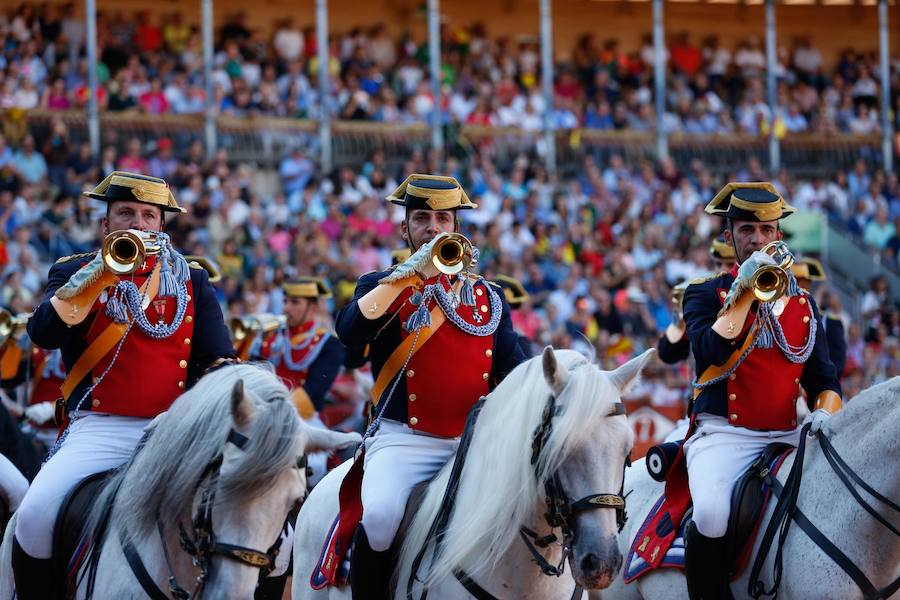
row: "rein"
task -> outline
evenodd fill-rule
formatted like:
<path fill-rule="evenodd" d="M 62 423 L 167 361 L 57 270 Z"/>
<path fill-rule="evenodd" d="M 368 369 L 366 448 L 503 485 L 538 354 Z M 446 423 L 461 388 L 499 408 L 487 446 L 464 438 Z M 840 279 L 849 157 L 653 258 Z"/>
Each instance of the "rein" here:
<path fill-rule="evenodd" d="M 764 535 L 752 569 L 748 587 L 749 592 L 756 600 L 761 596 L 771 596 L 776 599 L 782 576 L 782 549 L 792 521 L 796 521 L 798 525 L 816 545 L 850 577 L 863 593 L 865 600 L 881 600 L 889 598 L 900 588 L 900 576 L 883 588 L 878 589 L 852 560 L 828 539 L 803 513 L 796 505 L 802 476 L 803 461 L 807 436 L 810 427 L 809 423 L 803 427 L 792 467 L 783 487 L 771 472 L 765 476 L 765 482 L 779 499 Z M 900 506 L 873 489 L 841 458 L 826 435 L 820 431 L 817 435 L 823 454 L 837 476 L 859 505 L 896 536 L 900 537 L 900 531 L 886 520 L 876 509 L 866 502 L 855 488 L 854 483 L 895 512 L 900 513 Z M 760 577 L 765 559 L 771 548 L 776 531 L 781 528 L 773 571 L 773 587 L 767 591 Z"/>
<path fill-rule="evenodd" d="M 211 570 L 213 557 L 217 555 L 260 570 L 260 578 L 266 577 L 274 568 L 283 538 L 279 537 L 265 552 L 238 545 L 220 542 L 216 538 L 213 528 L 212 515 L 219 475 L 223 460 L 223 453 L 221 452 L 208 463 L 197 484 L 198 491 L 206 480 L 210 483 L 202 489 L 198 508 L 192 519 L 192 532 L 188 532 L 182 523 L 178 522 L 180 547 L 192 558 L 193 564 L 200 570 L 193 593 L 189 592 L 177 582 L 169 552 L 166 544 L 163 524 L 157 515 L 157 527 L 168 571 L 169 596 L 161 590 L 147 571 L 137 551 L 127 538 L 126 531 L 120 530 L 120 539 L 126 560 L 145 593 L 154 600 L 187 600 L 200 597 Z M 248 437 L 231 428 L 225 441 L 243 450 L 250 441 Z M 297 459 L 297 468 L 307 468 L 307 458 L 305 454 Z"/>
<path fill-rule="evenodd" d="M 607 507 L 616 511 L 618 531 L 622 530 L 627 520 L 624 495 L 624 469 L 631 464 L 627 456 L 623 469 L 623 481 L 618 494 L 592 494 L 572 502 L 565 492 L 558 474 L 554 473 L 544 484 L 547 509 L 545 520 L 551 531 L 548 535 L 542 536 L 525 526 L 520 527 L 521 538 L 544 575 L 559 577 L 565 573 L 565 563 L 571 554 L 576 540 L 574 519 L 579 513 Z M 485 400 L 483 396 L 469 414 L 442 504 L 419 553 L 412 564 L 411 575 L 407 583 L 407 599 L 412 600 L 412 585 L 429 541 L 435 539 L 432 562 L 439 558 L 441 534 L 446 527 L 454 503 L 460 476 L 476 421 Z M 556 397 L 550 394 L 540 424 L 533 433 L 531 462 L 537 480 L 540 455 L 552 431 L 552 418 L 562 414 L 562 407 L 556 404 Z M 455 578 L 476 600 L 500 600 L 482 587 L 462 569 L 458 567 L 452 570 Z M 544 549 L 557 542 L 562 546 L 562 555 L 557 565 L 550 564 L 537 548 Z M 625 408 L 623 402 L 616 402 L 609 416 L 625 415 Z M 585 591 L 577 583 L 570 600 L 580 599 Z M 424 589 L 419 600 L 427 600 L 428 589 Z M 560 528 L 561 538 L 552 532 Z"/>

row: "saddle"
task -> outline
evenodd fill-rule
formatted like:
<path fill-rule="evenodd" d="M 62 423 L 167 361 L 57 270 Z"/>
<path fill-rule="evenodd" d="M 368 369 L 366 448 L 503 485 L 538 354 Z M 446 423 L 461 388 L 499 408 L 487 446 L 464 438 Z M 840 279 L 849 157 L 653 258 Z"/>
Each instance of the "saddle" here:
<path fill-rule="evenodd" d="M 764 483 L 765 476 L 771 471 L 776 471 L 789 452 L 793 451 L 794 447 L 783 443 L 774 443 L 768 445 L 735 485 L 732 494 L 731 509 L 726 537 L 728 562 L 731 566 L 729 573 L 732 578 L 737 577 L 746 565 L 766 505 L 771 495 L 771 491 Z"/>
<path fill-rule="evenodd" d="M 730 577 L 734 579 L 743 571 L 751 553 L 766 505 L 772 493 L 764 483 L 766 475 L 777 470 L 793 447 L 788 444 L 774 443 L 767 446 L 736 483 L 732 493 L 728 528 L 725 536 Z M 623 574 L 625 582 L 629 583 L 652 570 L 652 566 L 640 557 L 637 552 L 640 546 L 649 542 L 648 525 L 663 504 L 664 497 L 661 497 L 650 511 L 632 543 L 626 558 Z M 672 542 L 659 565 L 663 568 L 684 568 L 684 528 L 691 515 L 690 509 L 685 515 Z"/>
<path fill-rule="evenodd" d="M 90 548 L 91 540 L 84 531 L 91 509 L 111 476 L 116 470 L 111 470 L 91 475 L 82 480 L 72 489 L 63 501 L 54 526 L 52 576 L 56 581 L 65 582 L 65 598 L 72 597 L 77 586 L 77 576 Z"/>

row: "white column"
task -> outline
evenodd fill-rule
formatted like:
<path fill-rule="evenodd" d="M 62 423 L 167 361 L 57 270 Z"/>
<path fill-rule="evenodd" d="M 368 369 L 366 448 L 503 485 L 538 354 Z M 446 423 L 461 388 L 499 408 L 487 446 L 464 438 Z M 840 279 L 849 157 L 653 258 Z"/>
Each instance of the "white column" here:
<path fill-rule="evenodd" d="M 664 24 L 664 0 L 653 0 L 652 6 L 654 61 L 654 79 L 656 126 L 656 143 L 657 159 L 668 157 L 668 138 L 663 122 L 666 106 L 666 67 L 667 61 Z"/>
<path fill-rule="evenodd" d="M 769 130 L 769 156 L 770 172 L 774 175 L 780 168 L 780 145 L 777 137 L 775 124 L 777 103 L 776 59 L 776 27 L 775 0 L 766 0 L 765 9 L 765 30 L 767 73 L 767 100 L 771 114 Z"/>
<path fill-rule="evenodd" d="M 318 82 L 318 93 L 320 101 L 319 137 L 320 145 L 320 162 L 323 175 L 330 173 L 332 169 L 332 142 L 329 69 L 330 62 L 328 36 L 328 0 L 316 0 L 316 29 L 317 49 L 319 65 Z"/>
<path fill-rule="evenodd" d="M 553 49 L 552 0 L 540 0 L 540 26 L 543 93 L 544 99 L 543 128 L 544 140 L 546 148 L 546 166 L 549 174 L 555 174 L 557 170 L 555 136 L 552 125 L 552 120 L 554 96 L 553 86 L 554 78 Z"/>
<path fill-rule="evenodd" d="M 202 32 L 204 68 L 205 102 L 204 121 L 206 156 L 211 159 L 216 152 L 217 146 L 216 112 L 215 101 L 215 91 L 212 77 L 214 54 L 213 29 L 214 25 L 213 14 L 213 0 L 202 0 Z"/>
<path fill-rule="evenodd" d="M 97 74 L 97 39 L 96 16 L 96 0 L 86 0 L 86 24 L 89 96 L 88 105 L 88 124 L 89 140 L 93 157 L 98 160 L 100 156 L 100 143 L 99 110 L 97 98 L 98 81 Z"/>
<path fill-rule="evenodd" d="M 881 99 L 881 118 L 882 140 L 883 167 L 886 173 L 893 173 L 893 128 L 891 118 L 892 107 L 890 101 L 890 72 L 889 23 L 888 4 L 887 0 L 879 0 L 878 7 L 879 33 L 880 67 Z"/>
<path fill-rule="evenodd" d="M 431 130 L 432 146 L 441 156 L 443 153 L 444 142 L 443 137 L 441 107 L 441 64 L 440 31 L 440 15 L 439 0 L 428 0 L 428 20 L 429 68 L 432 94 L 434 102 L 434 109 L 431 116 Z"/>

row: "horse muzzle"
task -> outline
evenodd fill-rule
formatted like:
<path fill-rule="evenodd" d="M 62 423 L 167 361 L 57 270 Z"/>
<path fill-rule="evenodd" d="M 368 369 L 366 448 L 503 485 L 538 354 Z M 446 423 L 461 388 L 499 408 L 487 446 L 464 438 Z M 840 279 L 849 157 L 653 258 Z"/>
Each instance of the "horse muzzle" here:
<path fill-rule="evenodd" d="M 582 549 L 576 547 L 571 558 L 574 577 L 577 583 L 586 589 L 603 589 L 608 587 L 618 574 L 622 566 L 623 558 L 614 536 L 603 540 L 598 544 L 594 544 Z"/>

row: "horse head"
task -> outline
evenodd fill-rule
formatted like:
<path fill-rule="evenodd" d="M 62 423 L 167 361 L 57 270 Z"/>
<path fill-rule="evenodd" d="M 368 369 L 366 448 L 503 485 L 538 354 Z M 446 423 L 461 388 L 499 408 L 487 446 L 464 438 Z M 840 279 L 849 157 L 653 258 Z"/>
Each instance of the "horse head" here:
<path fill-rule="evenodd" d="M 273 397 L 262 397 L 245 388 L 243 379 L 237 379 L 233 385 L 230 402 L 232 430 L 223 449 L 218 485 L 219 499 L 210 507 L 203 507 L 205 495 L 202 489 L 194 498 L 192 510 L 195 525 L 206 509 L 210 511 L 210 528 L 220 551 L 212 555 L 209 579 L 206 589 L 207 597 L 252 598 L 260 570 L 270 570 L 280 549 L 280 535 L 289 511 L 300 504 L 307 492 L 306 456 L 311 453 L 345 448 L 361 442 L 361 437 L 355 433 L 344 433 L 312 428 L 299 418 L 287 395 L 277 394 Z M 265 486 L 246 485 L 248 473 L 264 473 Z"/>
<path fill-rule="evenodd" d="M 549 507 L 548 517 L 556 516 L 563 533 L 571 536 L 571 551 L 568 558 L 576 582 L 586 589 L 602 589 L 610 585 L 621 567 L 623 558 L 617 543 L 617 535 L 625 520 L 625 501 L 622 495 L 624 472 L 633 443 L 633 435 L 620 399 L 621 394 L 637 376 L 655 352 L 650 350 L 610 372 L 602 371 L 592 364 L 583 362 L 568 370 L 563 367 L 552 348 L 548 347 L 543 351 L 542 362 L 544 377 L 555 399 L 555 416 L 551 415 L 550 422 L 563 447 L 554 464 L 547 465 L 544 471 Z M 583 397 L 600 392 L 597 397 Z"/>

